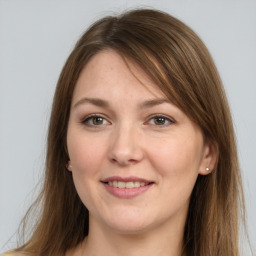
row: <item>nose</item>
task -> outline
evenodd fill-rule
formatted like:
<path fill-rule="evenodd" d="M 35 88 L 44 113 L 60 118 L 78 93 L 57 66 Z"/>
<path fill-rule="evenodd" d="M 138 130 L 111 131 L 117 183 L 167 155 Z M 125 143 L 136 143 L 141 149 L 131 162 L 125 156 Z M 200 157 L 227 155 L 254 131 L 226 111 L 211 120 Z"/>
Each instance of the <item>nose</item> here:
<path fill-rule="evenodd" d="M 143 158 L 143 151 L 141 143 L 142 142 L 141 135 L 137 128 L 131 125 L 124 125 L 126 126 L 121 126 L 116 128 L 113 132 L 113 136 L 111 136 L 111 140 L 109 150 L 109 158 L 112 162 L 120 165 L 123 166 L 134 164 L 140 162 Z"/>

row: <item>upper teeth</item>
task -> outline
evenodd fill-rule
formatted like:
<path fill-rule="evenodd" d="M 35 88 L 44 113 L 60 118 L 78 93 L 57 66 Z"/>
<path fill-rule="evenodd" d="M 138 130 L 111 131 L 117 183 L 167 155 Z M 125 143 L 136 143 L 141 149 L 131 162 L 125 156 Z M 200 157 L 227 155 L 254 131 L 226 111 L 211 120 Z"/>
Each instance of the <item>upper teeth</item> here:
<path fill-rule="evenodd" d="M 134 181 L 125 182 L 119 181 L 112 181 L 108 182 L 108 185 L 118 188 L 132 188 L 144 186 L 150 184 L 148 183 L 136 181 L 132 182 Z"/>

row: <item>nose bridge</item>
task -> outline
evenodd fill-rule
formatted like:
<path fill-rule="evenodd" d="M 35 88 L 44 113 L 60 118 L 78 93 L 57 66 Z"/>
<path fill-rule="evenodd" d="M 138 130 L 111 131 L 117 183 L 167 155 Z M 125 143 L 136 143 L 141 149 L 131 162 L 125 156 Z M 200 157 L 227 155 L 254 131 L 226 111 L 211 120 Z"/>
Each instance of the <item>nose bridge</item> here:
<path fill-rule="evenodd" d="M 127 121 L 121 123 L 117 125 L 113 131 L 113 135 L 111 139 L 110 146 L 110 157 L 112 161 L 117 162 L 122 165 L 124 165 L 137 162 L 141 160 L 143 156 L 142 149 L 140 143 L 140 135 L 139 128 L 134 124 L 131 122 Z"/>

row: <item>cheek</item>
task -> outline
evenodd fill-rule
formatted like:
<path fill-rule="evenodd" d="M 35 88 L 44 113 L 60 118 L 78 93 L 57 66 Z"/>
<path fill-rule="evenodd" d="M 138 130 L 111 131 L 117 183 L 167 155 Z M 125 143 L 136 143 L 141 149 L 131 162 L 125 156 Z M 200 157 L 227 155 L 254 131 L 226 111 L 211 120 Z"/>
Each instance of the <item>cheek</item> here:
<path fill-rule="evenodd" d="M 103 159 L 105 155 L 103 142 L 102 139 L 100 144 L 98 141 L 100 139 L 90 139 L 90 136 L 83 135 L 74 133 L 75 132 L 70 131 L 67 138 L 68 146 L 68 150 L 70 158 L 73 168 L 74 172 L 78 173 L 80 175 L 88 175 L 97 171 L 102 163 Z"/>
<path fill-rule="evenodd" d="M 92 198 L 97 197 L 97 180 L 99 180 L 99 171 L 102 167 L 105 152 L 102 150 L 105 148 L 94 140 L 91 140 L 89 136 L 84 136 L 84 134 L 79 133 L 75 133 L 70 131 L 67 138 L 68 150 L 72 167 L 72 174 L 75 187 L 80 198 L 85 206 L 90 209 L 92 204 Z"/>
<path fill-rule="evenodd" d="M 197 172 L 199 167 L 201 158 L 201 153 L 200 155 L 201 149 L 197 145 L 197 143 L 193 141 L 188 141 L 176 139 L 177 140 L 172 140 L 168 143 L 162 143 L 161 146 L 153 150 L 149 153 L 151 156 L 152 162 L 159 171 L 161 173 L 164 175 L 180 175 L 187 172 L 192 171 Z"/>
<path fill-rule="evenodd" d="M 154 165 L 155 170 L 159 173 L 160 180 L 159 181 L 163 186 L 164 194 L 174 195 L 169 199 L 166 200 L 174 200 L 179 199 L 179 202 L 174 203 L 178 205 L 183 203 L 187 201 L 190 197 L 193 188 L 195 183 L 198 176 L 198 170 L 200 165 L 201 159 L 202 144 L 200 138 L 194 140 L 189 140 L 183 139 L 187 137 L 183 136 L 175 139 L 169 140 L 169 142 L 162 142 L 160 148 L 157 148 L 149 153 L 151 156 L 151 165 Z"/>

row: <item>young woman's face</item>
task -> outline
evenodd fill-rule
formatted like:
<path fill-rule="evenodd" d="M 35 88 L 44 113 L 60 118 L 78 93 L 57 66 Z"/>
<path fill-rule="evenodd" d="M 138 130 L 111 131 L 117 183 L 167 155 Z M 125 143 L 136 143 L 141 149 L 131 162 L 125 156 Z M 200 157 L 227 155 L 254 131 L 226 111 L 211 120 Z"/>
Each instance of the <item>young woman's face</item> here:
<path fill-rule="evenodd" d="M 80 197 L 90 214 L 90 227 L 96 226 L 121 233 L 130 233 L 147 231 L 161 226 L 168 228 L 172 225 L 184 227 L 190 196 L 199 173 L 204 174 L 211 161 L 211 151 L 209 147 L 204 141 L 201 130 L 178 108 L 170 102 L 160 90 L 139 67 L 130 61 L 126 64 L 120 55 L 113 51 L 109 50 L 98 53 L 93 57 L 82 71 L 75 88 L 72 101 L 67 137 L 67 142 L 70 161 L 75 186 Z"/>

